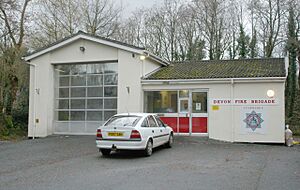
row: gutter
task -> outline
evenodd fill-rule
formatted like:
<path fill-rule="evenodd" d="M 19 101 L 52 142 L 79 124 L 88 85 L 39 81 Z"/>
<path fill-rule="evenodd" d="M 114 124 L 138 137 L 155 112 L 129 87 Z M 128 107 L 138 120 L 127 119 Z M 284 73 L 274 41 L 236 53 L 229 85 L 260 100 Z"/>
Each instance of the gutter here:
<path fill-rule="evenodd" d="M 222 78 L 204 79 L 184 79 L 166 80 L 141 80 L 141 83 L 144 84 L 184 84 L 207 83 L 231 83 L 232 79 L 233 80 L 236 82 L 243 83 L 259 82 L 284 82 L 286 79 L 286 77 L 257 77 L 255 78 Z"/>
<path fill-rule="evenodd" d="M 159 57 L 154 54 L 153 54 L 148 51 L 144 51 L 143 54 L 147 56 L 145 57 L 148 57 L 153 60 L 156 61 L 165 66 L 168 66 L 170 63 L 163 59 Z"/>
<path fill-rule="evenodd" d="M 234 114 L 235 110 L 235 106 L 231 105 L 231 113 L 232 129 L 232 141 L 230 142 L 234 142 L 235 136 L 235 118 Z M 234 79 L 231 79 L 231 91 L 230 93 L 232 103 L 234 100 L 235 95 L 234 94 Z"/>
<path fill-rule="evenodd" d="M 38 94 L 37 83 L 37 79 L 36 81 L 37 75 L 37 68 L 36 70 L 37 65 L 29 62 L 28 60 L 26 63 L 27 64 L 30 66 L 34 67 L 34 92 L 35 90 L 34 95 L 34 99 L 33 104 L 34 104 L 33 108 L 34 106 L 33 117 L 33 123 L 34 121 L 33 130 L 32 139 L 35 139 L 36 125 L 36 101 L 37 97 L 36 95 Z"/>

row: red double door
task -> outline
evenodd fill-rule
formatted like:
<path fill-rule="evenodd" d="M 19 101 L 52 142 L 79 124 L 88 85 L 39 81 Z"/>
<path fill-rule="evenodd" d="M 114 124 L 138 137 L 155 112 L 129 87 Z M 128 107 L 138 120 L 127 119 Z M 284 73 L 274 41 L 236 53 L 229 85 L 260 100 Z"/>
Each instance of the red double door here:
<path fill-rule="evenodd" d="M 163 114 L 165 115 L 160 117 L 163 121 L 171 127 L 172 127 L 175 133 L 190 133 L 188 134 L 197 133 L 207 133 L 207 121 L 208 117 L 207 112 L 207 92 L 195 92 L 191 91 L 188 97 L 179 98 L 178 105 L 178 113 L 176 114 Z"/>

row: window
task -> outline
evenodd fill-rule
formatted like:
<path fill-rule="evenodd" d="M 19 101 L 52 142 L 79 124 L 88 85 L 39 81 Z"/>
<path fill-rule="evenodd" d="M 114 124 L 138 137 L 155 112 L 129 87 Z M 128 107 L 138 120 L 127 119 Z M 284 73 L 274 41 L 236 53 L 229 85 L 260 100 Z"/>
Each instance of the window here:
<path fill-rule="evenodd" d="M 87 109 L 102 109 L 103 107 L 103 100 L 101 99 L 88 99 L 87 102 Z"/>
<path fill-rule="evenodd" d="M 59 91 L 59 98 L 65 98 L 69 97 L 69 88 L 60 88 Z"/>
<path fill-rule="evenodd" d="M 188 98 L 189 96 L 189 91 L 187 90 L 180 90 L 179 93 L 179 97 L 182 98 Z"/>
<path fill-rule="evenodd" d="M 85 97 L 86 95 L 86 88 L 71 88 L 71 97 Z"/>
<path fill-rule="evenodd" d="M 61 109 L 69 109 L 69 100 L 67 99 L 68 100 L 63 99 L 62 100 L 58 100 L 58 108 Z"/>
<path fill-rule="evenodd" d="M 134 127 L 138 122 L 141 118 L 142 117 L 134 116 L 115 116 L 111 118 L 105 125 L 106 126 L 122 126 L 127 127 L 125 126 L 130 126 Z"/>
<path fill-rule="evenodd" d="M 180 113 L 187 113 L 189 110 L 189 104 L 188 106 L 189 100 L 187 99 L 180 99 L 180 106 L 179 104 L 180 108 Z"/>
<path fill-rule="evenodd" d="M 71 79 L 71 85 L 74 86 L 86 86 L 86 77 L 84 76 L 72 76 Z"/>
<path fill-rule="evenodd" d="M 112 75 L 105 75 L 104 78 L 104 84 L 107 85 L 116 85 L 117 83 L 117 79 L 118 81 L 117 76 L 116 74 Z"/>
<path fill-rule="evenodd" d="M 155 117 L 159 127 L 165 127 L 165 125 L 164 124 L 158 116 Z"/>
<path fill-rule="evenodd" d="M 192 113 L 207 113 L 207 92 L 193 92 L 192 95 Z"/>
<path fill-rule="evenodd" d="M 148 121 L 147 118 L 145 118 L 141 125 L 141 127 L 149 127 Z"/>
<path fill-rule="evenodd" d="M 99 86 L 103 85 L 103 76 L 101 75 L 90 75 L 92 76 L 87 76 L 87 85 L 90 86 Z"/>
<path fill-rule="evenodd" d="M 151 116 L 148 117 L 149 125 L 151 127 L 157 127 L 157 125 L 153 117 Z"/>
<path fill-rule="evenodd" d="M 60 77 L 59 80 L 59 85 L 62 86 L 69 86 L 69 77 Z"/>
<path fill-rule="evenodd" d="M 101 111 L 88 111 L 87 114 L 87 120 L 90 121 L 102 121 L 103 119 L 102 114 L 103 116 L 103 112 Z"/>
<path fill-rule="evenodd" d="M 73 122 L 71 121 L 97 122 L 102 123 L 117 113 L 117 103 L 118 67 L 118 63 L 102 63 L 100 64 L 72 64 L 58 65 L 54 67 L 56 75 L 56 96 L 55 94 L 56 102 L 55 106 L 56 112 L 56 121 Z"/>
<path fill-rule="evenodd" d="M 117 109 L 117 99 L 104 99 L 104 109 Z"/>
<path fill-rule="evenodd" d="M 101 87 L 89 87 L 87 90 L 87 96 L 90 97 L 103 97 L 103 88 Z"/>
<path fill-rule="evenodd" d="M 145 112 L 150 113 L 177 113 L 177 108 L 178 92 L 176 91 L 148 91 L 150 92 L 145 92 Z"/>

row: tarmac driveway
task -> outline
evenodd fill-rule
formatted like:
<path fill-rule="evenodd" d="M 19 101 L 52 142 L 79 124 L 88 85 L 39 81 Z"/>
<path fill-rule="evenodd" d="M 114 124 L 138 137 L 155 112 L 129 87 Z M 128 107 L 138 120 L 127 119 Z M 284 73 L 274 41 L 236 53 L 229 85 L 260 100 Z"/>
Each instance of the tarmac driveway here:
<path fill-rule="evenodd" d="M 15 143 L 9 142 L 0 142 L 0 190 L 21 189 L 35 189 L 39 190 L 48 189 L 60 189 L 71 190 L 82 189 L 87 190 L 92 189 L 96 190 L 119 189 L 141 189 L 145 190 L 152 189 L 181 189 L 254 189 L 281 189 L 296 190 L 300 189 L 300 146 L 295 146 L 290 148 L 280 145 L 240 144 L 225 143 L 198 137 L 176 137 L 174 147 L 170 149 L 160 148 L 155 150 L 151 157 L 144 157 L 138 152 L 127 152 L 115 153 L 109 157 L 102 157 L 95 146 L 95 136 L 52 136 L 47 138 L 34 140 L 27 140 Z"/>

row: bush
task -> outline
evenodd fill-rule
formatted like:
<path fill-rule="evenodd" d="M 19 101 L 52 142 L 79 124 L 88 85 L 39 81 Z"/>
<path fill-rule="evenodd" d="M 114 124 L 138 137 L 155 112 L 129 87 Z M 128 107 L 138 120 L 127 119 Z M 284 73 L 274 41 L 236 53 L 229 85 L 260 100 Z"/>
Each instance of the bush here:
<path fill-rule="evenodd" d="M 292 117 L 287 120 L 287 122 L 290 126 L 290 128 L 292 131 L 294 135 L 300 136 L 300 90 L 299 92 L 296 96 L 295 100 L 294 109 Z"/>
<path fill-rule="evenodd" d="M 19 110 L 15 110 L 12 116 L 10 115 L 5 115 L 1 113 L 0 116 L 0 140 L 8 140 L 17 139 L 25 137 L 27 133 L 27 128 L 28 114 L 26 111 L 25 113 Z"/>

